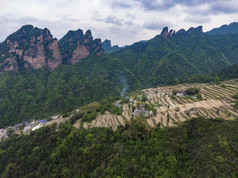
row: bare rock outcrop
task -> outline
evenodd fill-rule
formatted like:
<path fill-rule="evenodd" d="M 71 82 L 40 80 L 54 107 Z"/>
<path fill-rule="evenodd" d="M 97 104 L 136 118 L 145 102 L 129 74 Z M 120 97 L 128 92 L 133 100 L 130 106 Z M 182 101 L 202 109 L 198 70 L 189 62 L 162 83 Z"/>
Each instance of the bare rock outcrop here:
<path fill-rule="evenodd" d="M 102 55 L 104 52 L 101 41 L 101 39 L 93 39 L 91 31 L 89 29 L 84 35 L 82 30 L 78 29 L 77 31 L 69 31 L 59 42 L 59 46 L 62 53 L 63 61 L 63 63 L 70 64 L 74 64 L 79 62 L 83 59 L 87 57 L 89 54 Z"/>
<path fill-rule="evenodd" d="M 171 29 L 172 30 L 168 31 L 168 27 L 164 27 L 161 33 L 162 34 L 160 34 L 163 39 L 173 38 L 175 36 L 185 36 L 193 34 L 198 34 L 203 33 L 203 31 L 202 26 L 199 26 L 195 28 L 192 27 L 187 30 L 187 31 L 183 29 L 181 29 L 176 32 L 175 31 Z"/>
<path fill-rule="evenodd" d="M 57 39 L 53 39 L 53 37 L 48 29 L 40 29 L 36 27 L 35 28 L 31 25 L 24 26 L 16 32 L 7 37 L 7 39 L 1 44 L 0 55 L 1 53 L 0 67 L 0 71 L 4 71 L 8 70 L 17 71 L 22 68 L 26 68 L 30 67 L 34 69 L 41 68 L 43 65 L 50 69 L 54 69 L 56 67 L 60 64 L 62 60 L 60 51 L 58 46 Z"/>

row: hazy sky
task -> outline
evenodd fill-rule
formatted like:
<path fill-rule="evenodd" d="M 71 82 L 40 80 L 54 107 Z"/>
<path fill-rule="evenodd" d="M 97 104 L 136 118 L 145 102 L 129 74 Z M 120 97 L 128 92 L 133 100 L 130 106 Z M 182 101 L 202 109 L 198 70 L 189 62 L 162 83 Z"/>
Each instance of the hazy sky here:
<path fill-rule="evenodd" d="M 59 39 L 70 30 L 82 29 L 85 33 L 87 29 L 91 30 L 94 38 L 109 39 L 115 44 L 122 45 L 131 44 L 137 41 L 149 39 L 160 33 L 163 27 L 167 26 L 171 29 L 178 30 L 182 28 L 187 29 L 192 26 L 195 27 L 202 24 L 204 31 L 230 23 L 238 20 L 238 0 L 0 0 L 0 41 L 3 41 L 10 34 L 16 31 L 22 26 L 26 24 L 31 24 L 40 28 L 48 28 L 54 36 Z"/>

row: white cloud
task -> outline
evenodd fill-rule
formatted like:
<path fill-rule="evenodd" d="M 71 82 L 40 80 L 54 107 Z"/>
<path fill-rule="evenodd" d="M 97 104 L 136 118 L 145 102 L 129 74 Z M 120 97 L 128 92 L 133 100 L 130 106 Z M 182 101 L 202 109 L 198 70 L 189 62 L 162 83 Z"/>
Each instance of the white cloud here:
<path fill-rule="evenodd" d="M 1 9 L 0 14 L 0 42 L 13 32 L 17 30 L 22 26 L 26 24 L 31 24 L 40 28 L 47 28 L 51 31 L 53 35 L 59 39 L 70 30 L 75 30 L 79 28 L 85 31 L 90 28 L 95 38 L 110 39 L 112 43 L 122 45 L 131 44 L 137 41 L 152 38 L 161 32 L 163 26 L 167 26 L 171 29 L 178 30 L 182 28 L 187 29 L 192 26 L 203 25 L 205 30 L 220 26 L 237 20 L 238 12 L 238 5 L 237 0 L 229 0 L 225 1 L 219 0 L 191 0 L 191 2 L 186 0 L 122 0 L 13 0 L 5 1 L 1 0 L 0 5 Z"/>

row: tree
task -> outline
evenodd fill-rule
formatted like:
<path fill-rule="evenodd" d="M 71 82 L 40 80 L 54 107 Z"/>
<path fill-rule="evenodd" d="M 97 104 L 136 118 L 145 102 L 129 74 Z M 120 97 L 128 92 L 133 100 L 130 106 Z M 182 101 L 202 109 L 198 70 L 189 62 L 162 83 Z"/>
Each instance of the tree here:
<path fill-rule="evenodd" d="M 199 88 L 193 87 L 188 89 L 184 92 L 189 95 L 194 95 L 199 93 L 201 89 Z"/>
<path fill-rule="evenodd" d="M 142 96 L 142 100 L 144 103 L 147 99 L 147 97 L 144 93 Z"/>
<path fill-rule="evenodd" d="M 220 84 L 220 78 L 217 76 L 215 76 L 214 79 L 214 81 L 217 85 Z"/>

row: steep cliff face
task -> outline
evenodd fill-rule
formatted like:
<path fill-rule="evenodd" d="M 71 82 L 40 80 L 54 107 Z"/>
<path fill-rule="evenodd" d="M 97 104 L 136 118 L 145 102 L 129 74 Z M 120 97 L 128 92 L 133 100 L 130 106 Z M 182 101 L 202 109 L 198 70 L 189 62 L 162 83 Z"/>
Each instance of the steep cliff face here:
<path fill-rule="evenodd" d="M 2 43 L 0 51 L 1 55 L 0 62 L 0 71 L 12 70 L 15 71 L 21 70 L 21 69 L 30 67 L 34 69 L 41 68 L 43 65 L 50 69 L 54 69 L 56 67 L 60 64 L 62 60 L 60 51 L 58 46 L 57 39 L 53 39 L 52 35 L 48 29 L 40 29 L 29 25 L 24 26 L 16 32 L 7 37 L 7 39 Z"/>
<path fill-rule="evenodd" d="M 16 72 L 25 68 L 31 68 L 36 69 L 45 66 L 51 70 L 58 66 L 60 63 L 74 64 L 80 61 L 85 58 L 90 54 L 100 55 L 104 53 L 100 39 L 93 39 L 91 31 L 89 29 L 84 35 L 82 30 L 73 31 L 69 31 L 59 42 L 53 37 L 48 29 L 40 29 L 31 25 L 25 25 L 17 31 L 9 36 L 7 38 L 4 42 L 0 43 L 0 72 L 11 70 Z"/>
<path fill-rule="evenodd" d="M 89 54 L 93 54 L 100 55 L 104 53 L 104 51 L 102 47 L 101 40 L 99 39 L 93 39 L 91 31 L 89 29 L 84 35 L 83 32 L 81 29 L 76 30 L 78 31 L 70 31 L 60 40 L 59 41 L 59 46 L 62 53 L 63 61 L 63 63 L 70 64 L 74 64 L 81 61 L 82 59 L 86 58 Z"/>

